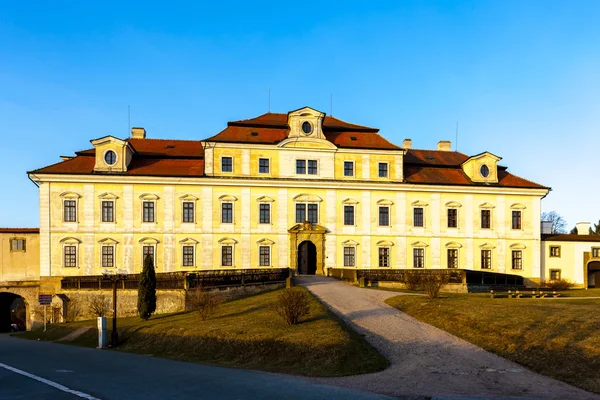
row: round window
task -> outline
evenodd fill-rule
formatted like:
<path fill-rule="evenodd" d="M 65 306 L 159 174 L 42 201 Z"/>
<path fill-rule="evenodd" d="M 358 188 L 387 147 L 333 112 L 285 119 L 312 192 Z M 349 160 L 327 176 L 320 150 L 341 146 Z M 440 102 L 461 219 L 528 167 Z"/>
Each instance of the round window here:
<path fill-rule="evenodd" d="M 116 154 L 114 151 L 110 150 L 106 152 L 104 157 L 105 161 L 108 165 L 114 165 L 116 162 Z"/>
<path fill-rule="evenodd" d="M 310 122 L 306 121 L 302 123 L 302 132 L 303 130 L 304 134 L 309 135 L 312 131 L 312 126 Z"/>
<path fill-rule="evenodd" d="M 490 170 L 489 172 L 489 167 L 486 165 L 482 165 L 480 169 L 480 172 L 483 177 L 486 178 L 489 176 Z"/>

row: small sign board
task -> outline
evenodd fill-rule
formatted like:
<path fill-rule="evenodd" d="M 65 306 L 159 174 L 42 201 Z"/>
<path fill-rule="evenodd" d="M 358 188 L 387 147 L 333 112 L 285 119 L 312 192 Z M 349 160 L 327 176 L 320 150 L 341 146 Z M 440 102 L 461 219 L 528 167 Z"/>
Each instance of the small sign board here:
<path fill-rule="evenodd" d="M 39 294 L 38 298 L 40 306 L 41 305 L 50 305 L 52 302 L 52 297 L 54 297 L 50 294 Z"/>

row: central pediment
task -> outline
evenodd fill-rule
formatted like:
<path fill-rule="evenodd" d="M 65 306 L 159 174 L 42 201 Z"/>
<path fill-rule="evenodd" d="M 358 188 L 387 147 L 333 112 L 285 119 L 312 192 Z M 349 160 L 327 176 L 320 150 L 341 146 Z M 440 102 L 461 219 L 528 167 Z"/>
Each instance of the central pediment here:
<path fill-rule="evenodd" d="M 325 117 L 325 113 L 319 111 L 309 107 L 305 107 L 288 113 L 288 125 L 290 129 L 287 139 L 283 140 L 278 147 L 297 147 L 310 148 L 333 149 L 337 148 L 334 144 L 327 140 L 323 132 L 323 121 Z"/>

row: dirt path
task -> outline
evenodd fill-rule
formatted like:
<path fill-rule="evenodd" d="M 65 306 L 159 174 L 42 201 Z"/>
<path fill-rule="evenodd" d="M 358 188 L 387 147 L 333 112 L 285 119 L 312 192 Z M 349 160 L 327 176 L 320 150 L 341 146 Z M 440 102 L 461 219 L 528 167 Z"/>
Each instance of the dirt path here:
<path fill-rule="evenodd" d="M 316 378 L 312 381 L 395 396 L 456 398 L 460 396 L 474 396 L 488 398 L 599 399 L 599 396 L 535 373 L 517 364 L 492 354 L 453 335 L 417 320 L 384 303 L 385 299 L 402 293 L 358 288 L 328 277 L 298 277 L 297 282 L 306 287 L 326 305 L 350 324 L 392 362 L 391 367 L 379 373 L 341 378 Z"/>

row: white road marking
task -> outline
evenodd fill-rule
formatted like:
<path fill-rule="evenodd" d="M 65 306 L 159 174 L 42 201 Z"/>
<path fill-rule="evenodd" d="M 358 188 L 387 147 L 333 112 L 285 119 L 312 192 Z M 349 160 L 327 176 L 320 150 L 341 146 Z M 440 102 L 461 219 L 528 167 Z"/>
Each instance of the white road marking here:
<path fill-rule="evenodd" d="M 1 367 L 16 373 L 30 378 L 50 386 L 67 393 L 89 400 L 101 400 L 88 394 L 71 389 L 64 386 L 55 382 L 40 377 L 18 369 L 2 363 L 0 363 L 0 367 Z"/>

